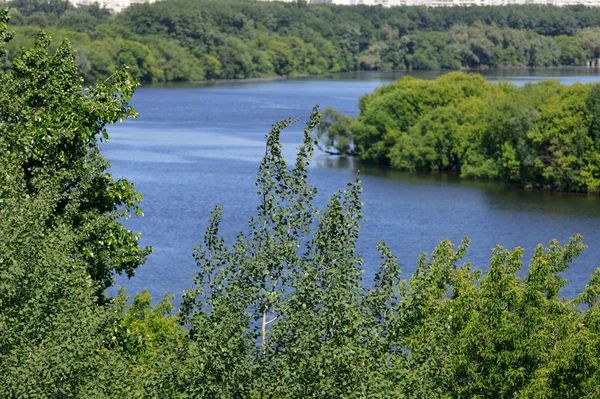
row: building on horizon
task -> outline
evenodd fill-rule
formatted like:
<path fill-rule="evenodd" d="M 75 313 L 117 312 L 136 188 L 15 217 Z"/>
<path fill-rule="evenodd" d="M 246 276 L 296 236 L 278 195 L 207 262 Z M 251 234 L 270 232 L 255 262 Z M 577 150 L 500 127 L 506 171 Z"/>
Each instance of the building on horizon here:
<path fill-rule="evenodd" d="M 517 5 L 529 4 L 536 5 L 548 5 L 560 7 L 575 5 L 582 5 L 590 7 L 596 7 L 600 6 L 600 0 L 303 0 L 310 4 L 325 4 L 350 6 L 355 5 L 391 7 L 404 6 L 445 7 L 464 6 L 494 6 Z M 97 4 L 99 7 L 108 9 L 116 13 L 119 13 L 131 5 L 145 3 L 153 3 L 159 0 L 68 0 L 73 6 Z M 278 1 L 288 3 L 294 3 L 300 0 L 257 0 L 255 1 L 270 2 Z"/>
<path fill-rule="evenodd" d="M 388 8 L 388 7 L 403 6 L 408 6 L 413 4 L 410 0 L 356 0 L 355 5 L 378 6 L 382 6 Z"/>
<path fill-rule="evenodd" d="M 310 0 L 306 3 L 313 4 L 323 4 L 340 5 L 344 5 L 348 6 L 353 5 L 355 4 L 355 0 Z"/>
<path fill-rule="evenodd" d="M 117 13 L 122 11 L 131 5 L 137 4 L 148 3 L 153 3 L 158 0 L 68 0 L 74 6 L 84 6 L 96 4 L 101 8 L 105 8 Z"/>
<path fill-rule="evenodd" d="M 353 5 L 392 7 L 399 6 L 415 6 L 438 7 L 469 6 L 495 6 L 518 5 L 549 5 L 558 7 L 576 5 L 581 5 L 593 7 L 600 6 L 600 0 L 304 0 L 310 4 Z M 299 0 L 256 0 L 267 2 L 279 1 L 288 3 L 295 2 Z"/>

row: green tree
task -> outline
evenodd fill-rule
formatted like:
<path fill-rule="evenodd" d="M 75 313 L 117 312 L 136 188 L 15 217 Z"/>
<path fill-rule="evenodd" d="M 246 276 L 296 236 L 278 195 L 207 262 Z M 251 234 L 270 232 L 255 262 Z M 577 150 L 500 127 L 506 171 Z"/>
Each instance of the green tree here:
<path fill-rule="evenodd" d="M 280 131 L 291 124 L 289 120 L 275 124 L 267 138 L 267 149 L 259 170 L 257 181 L 260 200 L 255 218 L 250 219 L 247 232 L 240 232 L 232 246 L 226 246 L 224 238 L 219 236 L 220 206 L 214 211 L 204 238 L 204 247 L 198 248 L 195 254 L 200 269 L 193 289 L 185 292 L 181 313 L 195 343 L 199 368 L 194 378 L 196 393 L 202 397 L 223 397 L 228 394 L 285 397 L 365 397 L 370 387 L 381 383 L 370 375 L 382 365 L 364 342 L 370 339 L 365 292 L 361 285 L 361 257 L 354 251 L 362 217 L 359 181 L 349 182 L 346 190 L 337 193 L 330 199 L 326 210 L 320 211 L 312 206 L 316 190 L 307 183 L 306 174 L 314 143 L 312 133 L 321 118 L 315 109 L 305 128 L 304 141 L 299 148 L 295 164 L 289 169 L 281 154 Z"/>
<path fill-rule="evenodd" d="M 74 63 L 74 50 L 64 41 L 53 55 L 47 54 L 51 39 L 40 33 L 33 49 L 26 51 L 22 57 L 14 60 L 12 71 L 2 76 L 2 88 L 0 95 L 2 123 L 0 141 L 5 149 L 1 162 L 17 165 L 18 184 L 26 195 L 34 196 L 40 188 L 50 184 L 59 195 L 56 199 L 55 212 L 56 220 L 69 224 L 78 237 L 78 252 L 87 257 L 90 277 L 99 284 L 99 296 L 113 281 L 113 273 L 123 273 L 131 277 L 138 266 L 144 263 L 151 248 L 141 248 L 138 243 L 140 235 L 125 228 L 118 220 L 129 217 L 131 211 L 142 214 L 138 204 L 142 196 L 133 189 L 133 184 L 124 179 L 114 180 L 106 170 L 110 164 L 99 153 L 99 141 L 109 139 L 104 125 L 137 115 L 127 103 L 137 83 L 122 68 L 110 78 L 84 91 Z"/>
<path fill-rule="evenodd" d="M 108 164 L 99 153 L 98 139 L 107 139 L 105 125 L 135 115 L 127 103 L 136 84 L 124 70 L 118 71 L 112 78 L 84 91 L 74 63 L 74 51 L 68 42 L 63 42 L 53 54 L 49 54 L 50 39 L 43 32 L 37 36 L 35 47 L 14 59 L 12 70 L 1 77 L 0 108 L 2 123 L 0 130 L 0 221 L 0 315 L 0 388 L 6 398 L 37 397 L 111 397 L 123 395 L 132 380 L 130 358 L 111 350 L 110 332 L 121 316 L 114 303 L 104 301 L 104 289 L 112 284 L 114 272 L 131 274 L 144 260 L 150 249 L 141 249 L 138 243 L 139 235 L 128 230 L 118 221 L 136 208 L 141 197 L 126 180 L 114 181 L 106 171 Z M 4 43 L 11 37 L 6 31 L 7 12 L 0 12 L 0 37 Z"/>
<path fill-rule="evenodd" d="M 294 165 L 286 164 L 279 136 L 292 121 L 277 122 L 269 132 L 257 179 L 258 203 L 255 215 L 229 245 L 220 234 L 221 208 L 215 207 L 202 243 L 193 253 L 199 269 L 192 288 L 185 292 L 177 317 L 169 295 L 155 305 L 147 291 L 137 294 L 130 305 L 123 291 L 110 301 L 103 297 L 116 271 L 132 275 L 150 251 L 139 247 L 139 235 L 126 230 L 118 220 L 139 211 L 140 196 L 127 180 L 113 180 L 99 151 L 99 140 L 107 140 L 105 125 L 136 115 L 128 104 L 137 82 L 123 69 L 85 90 L 77 73 L 73 48 L 65 41 L 52 52 L 49 37 L 39 33 L 34 47 L 13 58 L 11 71 L 1 76 L 0 177 L 0 386 L 4 397 L 103 397 L 212 398 L 251 397 L 294 398 L 474 398 L 591 398 L 600 396 L 600 268 L 594 272 L 582 293 L 572 300 L 560 296 L 567 281 L 560 276 L 585 248 L 579 235 L 562 246 L 554 239 L 547 247 L 537 246 L 526 271 L 522 271 L 522 249 L 495 248 L 486 272 L 463 262 L 470 240 L 455 248 L 444 239 L 430 255 L 421 255 L 410 281 L 402 281 L 398 260 L 384 243 L 378 243 L 381 260 L 372 285 L 362 281 L 363 259 L 356 249 L 362 218 L 361 185 L 357 178 L 331 197 L 323 211 L 315 206 L 316 189 L 308 183 L 309 164 L 316 144 L 313 132 L 323 120 L 315 108 L 309 117 Z M 565 87 L 554 81 L 517 88 L 507 84 L 486 84 L 481 77 L 452 73 L 431 83 L 407 77 L 360 99 L 361 116 L 353 123 L 331 110 L 325 119 L 328 138 L 336 123 L 343 120 L 332 146 L 349 132 L 355 134 L 359 154 L 369 161 L 384 161 L 396 167 L 447 170 L 487 177 L 497 176 L 546 188 L 561 188 L 597 192 L 600 160 L 597 152 L 598 86 L 584 85 Z M 509 6 L 510 26 L 525 24 L 557 34 L 573 31 L 574 20 L 558 21 L 555 12 L 544 9 L 539 23 L 525 20 Z M 243 12 L 229 13 L 228 7 L 242 7 L 234 1 L 223 3 L 222 23 L 246 35 L 252 24 L 253 2 Z M 406 9 L 411 17 L 439 27 L 440 21 L 463 21 L 464 16 L 447 11 Z M 287 42 L 293 61 L 302 68 L 313 66 L 311 45 L 294 40 Z M 269 26 L 298 32 L 293 13 L 312 8 L 280 4 L 283 20 L 269 19 Z M 347 25 L 356 29 L 363 52 L 377 32 L 359 22 Z M 7 10 L 0 11 L 0 42 L 3 50 L 11 35 L 6 31 Z M 355 8 L 377 22 L 389 11 L 371 7 Z M 390 26 L 407 31 L 411 19 L 401 18 L 387 27 L 390 38 L 397 37 Z M 499 44 L 497 30 L 477 27 L 491 43 Z M 164 54 L 189 54 L 187 48 L 165 46 Z M 475 7 L 467 15 L 490 12 Z M 331 15 L 339 8 L 321 7 Z"/>
<path fill-rule="evenodd" d="M 353 135 L 350 126 L 355 118 L 342 114 L 331 107 L 327 107 L 321 114 L 321 119 L 317 127 L 317 132 L 316 136 L 317 140 L 321 142 L 323 146 L 319 145 L 319 149 L 330 154 L 345 155 L 356 155 L 354 148 Z"/>
<path fill-rule="evenodd" d="M 349 182 L 346 189 L 333 195 L 323 211 L 312 204 L 317 191 L 307 183 L 308 162 L 313 152 L 311 132 L 320 120 L 315 109 L 308 123 L 295 163 L 290 168 L 282 157 L 280 132 L 291 124 L 289 120 L 275 124 L 267 137 L 267 148 L 257 178 L 259 201 L 256 214 L 230 246 L 219 233 L 222 209 L 217 206 L 206 230 L 203 246 L 194 251 L 199 268 L 194 287 L 184 294 L 180 315 L 182 324 L 190 328 L 191 348 L 183 371 L 185 384 L 179 384 L 185 394 L 201 397 L 228 397 L 233 396 L 303 398 L 385 398 L 390 396 L 412 398 L 537 397 L 592 397 L 597 393 L 599 325 L 598 316 L 600 270 L 594 273 L 588 286 L 575 301 L 560 298 L 560 292 L 567 282 L 560 276 L 585 248 L 579 235 L 561 247 L 554 239 L 548 247 L 537 246 L 526 274 L 521 273 L 523 249 L 495 248 L 486 273 L 462 261 L 468 251 L 469 239 L 456 248 L 444 239 L 429 256 L 422 254 L 410 282 L 402 281 L 397 259 L 383 243 L 377 244 L 382 259 L 371 288 L 365 288 L 362 279 L 362 256 L 355 251 L 362 218 L 359 180 Z"/>

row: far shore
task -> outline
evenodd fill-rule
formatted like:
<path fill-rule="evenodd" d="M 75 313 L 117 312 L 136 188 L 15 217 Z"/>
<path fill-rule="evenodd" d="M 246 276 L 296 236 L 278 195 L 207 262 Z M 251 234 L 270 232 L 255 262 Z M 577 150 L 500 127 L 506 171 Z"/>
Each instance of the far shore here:
<path fill-rule="evenodd" d="M 260 83 L 314 78 L 315 79 L 341 79 L 350 75 L 392 75 L 433 74 L 437 75 L 455 71 L 448 69 L 441 69 L 437 70 L 395 70 L 391 71 L 377 70 L 363 70 L 339 72 L 331 72 L 323 74 L 296 74 L 280 76 L 257 77 L 255 78 L 203 80 L 187 81 L 174 81 L 151 83 L 142 83 L 142 86 L 149 86 L 158 87 L 162 86 L 195 85 L 207 86 L 214 85 L 221 85 L 249 83 Z M 592 71 L 600 71 L 600 66 L 586 67 L 588 66 L 574 66 L 542 67 L 505 66 L 493 68 L 461 68 L 460 71 L 469 73 L 485 73 L 497 71 L 502 71 L 506 72 L 515 71 L 559 71 L 563 70 Z"/>

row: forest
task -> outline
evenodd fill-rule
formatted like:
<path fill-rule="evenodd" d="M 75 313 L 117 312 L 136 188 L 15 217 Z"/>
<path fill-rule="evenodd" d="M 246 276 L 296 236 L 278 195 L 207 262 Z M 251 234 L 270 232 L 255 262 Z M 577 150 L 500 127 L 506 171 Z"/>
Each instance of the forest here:
<path fill-rule="evenodd" d="M 379 7 L 314 5 L 298 3 L 260 2 L 252 0 L 174 0 L 135 5 L 116 15 L 95 6 L 73 7 L 63 0 L 14 0 L 7 3 L 16 40 L 9 43 L 2 70 L 7 71 L 22 47 L 31 47 L 38 30 L 43 29 L 57 39 L 68 38 L 77 50 L 76 60 L 80 73 L 88 83 L 106 77 L 123 64 L 128 65 L 130 73 L 142 82 L 190 81 L 308 75 L 363 70 L 395 71 L 414 70 L 511 68 L 597 65 L 600 54 L 600 9 L 592 7 L 512 6 L 455 8 L 396 7 L 389 9 Z"/>
<path fill-rule="evenodd" d="M 363 217 L 360 178 L 350 181 L 320 209 L 314 200 L 318 192 L 306 180 L 315 144 L 315 131 L 323 118 L 315 107 L 308 121 L 295 159 L 289 163 L 283 158 L 280 137 L 292 120 L 279 121 L 266 135 L 265 154 L 258 166 L 256 212 L 237 236 L 226 240 L 219 232 L 220 220 L 227 210 L 217 206 L 193 254 L 198 270 L 175 310 L 171 294 L 157 302 L 145 291 L 131 295 L 122 290 L 110 297 L 105 290 L 114 285 L 116 274 L 132 277 L 151 255 L 152 248 L 140 246 L 140 234 L 124 228 L 122 220 L 142 214 L 141 195 L 127 179 L 114 179 L 100 150 L 108 142 L 107 125 L 138 116 L 128 103 L 139 83 L 122 67 L 92 86 L 85 86 L 75 63 L 75 50 L 68 41 L 55 42 L 45 33 L 37 34 L 34 45 L 12 60 L 12 68 L 0 77 L 0 390 L 4 398 L 530 398 L 598 398 L 600 389 L 600 268 L 591 275 L 587 286 L 575 298 L 563 298 L 560 291 L 568 283 L 560 274 L 586 249 L 579 235 L 562 245 L 553 239 L 547 246 L 538 245 L 527 265 L 523 260 L 523 249 L 494 248 L 488 265 L 473 265 L 463 260 L 469 246 L 468 237 L 457 247 L 446 241 L 417 259 L 416 273 L 403 279 L 397 258 L 383 242 L 379 243 L 380 261 L 373 281 L 363 281 L 363 259 L 355 249 Z M 491 90 L 472 77 L 453 75 L 458 82 L 447 91 Z M 3 53 L 13 36 L 7 24 L 9 11 L 0 9 L 0 48 Z M 532 89 L 560 93 L 574 101 L 574 93 L 594 91 L 582 86 L 567 90 L 552 83 Z M 497 93 L 518 91 L 513 88 L 498 86 Z M 406 79 L 396 85 L 417 84 Z"/>
<path fill-rule="evenodd" d="M 322 149 L 334 154 L 358 156 L 363 163 L 381 165 L 403 171 L 446 172 L 465 178 L 500 180 L 535 189 L 600 194 L 600 84 L 587 84 L 563 85 L 556 81 L 545 81 L 518 87 L 508 82 L 488 83 L 481 75 L 452 72 L 430 81 L 405 76 L 390 85 L 385 85 L 362 97 L 359 102 L 360 114 L 356 119 L 329 108 L 323 112 L 323 120 L 318 129 Z"/>

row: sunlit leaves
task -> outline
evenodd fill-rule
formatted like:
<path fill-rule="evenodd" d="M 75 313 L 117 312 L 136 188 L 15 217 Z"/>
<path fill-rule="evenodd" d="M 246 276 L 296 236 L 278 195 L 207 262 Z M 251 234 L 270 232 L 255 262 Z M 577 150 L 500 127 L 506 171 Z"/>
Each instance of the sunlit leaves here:
<path fill-rule="evenodd" d="M 537 83 L 518 88 L 506 83 L 486 83 L 481 76 L 451 73 L 429 82 L 410 78 L 403 78 L 360 99 L 361 113 L 350 129 L 358 155 L 363 161 L 391 166 L 396 169 L 410 171 L 446 171 L 468 178 L 492 178 L 513 182 L 528 188 L 551 190 L 597 193 L 600 186 L 599 164 L 597 148 L 597 93 L 594 85 L 564 86 L 555 81 Z"/>

